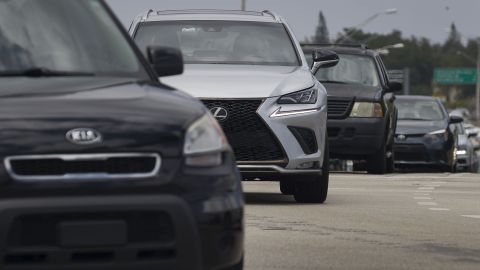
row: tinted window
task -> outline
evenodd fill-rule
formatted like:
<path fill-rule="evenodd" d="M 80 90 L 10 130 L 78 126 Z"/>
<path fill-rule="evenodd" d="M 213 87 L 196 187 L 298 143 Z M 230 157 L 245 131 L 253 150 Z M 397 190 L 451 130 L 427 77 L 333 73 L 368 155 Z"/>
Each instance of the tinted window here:
<path fill-rule="evenodd" d="M 299 61 L 293 44 L 283 24 L 275 23 L 238 22 L 228 21 L 175 21 L 173 22 L 160 22 L 144 23 L 140 25 L 135 36 L 136 43 L 144 50 L 149 46 L 155 45 L 179 48 L 183 53 L 185 62 L 192 64 L 210 63 L 219 64 L 277 65 L 292 66 L 299 66 Z"/>
<path fill-rule="evenodd" d="M 440 104 L 434 101 L 426 100 L 407 100 L 398 98 L 395 103 L 398 109 L 398 120 L 423 120 L 436 121 L 445 119 L 445 115 L 443 110 Z"/>
<path fill-rule="evenodd" d="M 44 0 L 40 1 L 26 0 L 16 0 L 12 1 L 0 1 L 0 72 L 4 73 L 25 70 L 33 68 L 42 68 L 59 71 L 86 72 L 98 74 L 113 75 L 118 74 L 123 76 L 145 74 L 133 50 L 100 1 L 94 0 L 79 1 L 75 0 Z"/>
<path fill-rule="evenodd" d="M 322 82 L 336 82 L 353 84 L 357 84 L 376 87 L 380 84 L 376 66 L 374 59 L 370 57 L 355 55 L 339 54 L 340 61 L 337 65 L 331 68 L 321 68 L 316 74 L 317 79 Z"/>

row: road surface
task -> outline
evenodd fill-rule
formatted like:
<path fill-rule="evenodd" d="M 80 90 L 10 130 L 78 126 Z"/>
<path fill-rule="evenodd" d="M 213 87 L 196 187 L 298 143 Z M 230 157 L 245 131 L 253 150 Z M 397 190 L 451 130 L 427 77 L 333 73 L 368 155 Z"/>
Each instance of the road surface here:
<path fill-rule="evenodd" d="M 363 174 L 331 174 L 329 197 L 325 205 L 296 204 L 291 196 L 281 195 L 278 190 L 278 183 L 253 181 L 243 182 L 246 195 L 246 270 L 314 269 L 480 269 L 480 176 L 472 174 L 397 174 L 385 176 L 374 176 Z"/>

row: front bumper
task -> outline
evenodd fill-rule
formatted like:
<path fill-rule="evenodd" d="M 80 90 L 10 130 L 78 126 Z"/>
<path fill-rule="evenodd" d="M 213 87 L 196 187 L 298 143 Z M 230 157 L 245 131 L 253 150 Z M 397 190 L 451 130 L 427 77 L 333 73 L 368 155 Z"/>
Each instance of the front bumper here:
<path fill-rule="evenodd" d="M 125 181 L 96 181 L 92 179 L 86 182 L 73 179 L 66 181 L 39 181 L 28 183 L 17 181 L 8 176 L 4 168 L 0 167 L 0 258 L 0 269 L 31 270 L 64 270 L 171 269 L 223 269 L 239 263 L 243 255 L 243 208 L 244 202 L 240 178 L 231 153 L 225 153 L 224 165 L 213 168 L 183 168 L 178 158 L 162 158 L 163 165 L 155 177 Z"/>
<path fill-rule="evenodd" d="M 328 122 L 328 135 L 330 146 L 330 155 L 332 158 L 351 159 L 363 159 L 377 152 L 385 141 L 387 127 L 385 118 L 348 118 L 343 120 L 329 119 Z"/>
<path fill-rule="evenodd" d="M 32 270 L 79 269 L 99 270 L 144 269 L 216 269 L 239 262 L 243 254 L 243 238 L 242 203 L 234 196 L 215 197 L 216 202 L 205 200 L 200 205 L 204 208 L 202 213 L 192 211 L 199 205 L 192 206 L 179 197 L 171 195 L 123 195 L 115 196 L 63 197 L 51 198 L 9 199 L 0 201 L 0 251 L 3 256 L 0 263 L 1 269 Z"/>
<path fill-rule="evenodd" d="M 297 173 L 299 174 L 320 173 L 323 162 L 326 136 L 327 110 L 326 105 L 312 110 L 311 105 L 277 105 L 277 98 L 268 98 L 260 107 L 257 112 L 262 118 L 278 139 L 283 148 L 288 160 L 287 164 L 282 166 L 260 162 L 239 162 L 239 168 L 242 173 L 256 169 L 261 169 L 281 174 L 292 174 Z M 296 128 L 308 130 L 312 132 L 315 145 L 314 151 L 308 153 L 301 140 L 294 132 Z M 271 116 L 279 110 L 293 112 L 300 112 L 304 111 L 305 113 L 294 114 L 275 117 Z M 313 164 L 309 167 L 307 164 Z"/>
<path fill-rule="evenodd" d="M 455 163 L 455 159 L 453 143 L 443 140 L 434 141 L 424 137 L 411 137 L 401 141 L 395 138 L 394 153 L 395 165 L 400 167 L 405 166 L 438 167 L 450 167 Z"/>

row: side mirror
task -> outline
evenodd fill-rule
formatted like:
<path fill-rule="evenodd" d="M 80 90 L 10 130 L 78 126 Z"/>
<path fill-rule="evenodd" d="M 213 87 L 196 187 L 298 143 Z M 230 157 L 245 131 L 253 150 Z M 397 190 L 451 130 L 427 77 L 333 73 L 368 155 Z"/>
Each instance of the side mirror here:
<path fill-rule="evenodd" d="M 450 124 L 456 124 L 461 123 L 465 120 L 461 117 L 457 116 L 450 116 L 449 121 Z"/>
<path fill-rule="evenodd" d="M 337 65 L 339 61 L 339 57 L 338 56 L 335 52 L 328 50 L 314 50 L 312 53 L 313 60 L 312 73 L 315 74 L 321 68 L 333 67 L 333 66 Z"/>
<path fill-rule="evenodd" d="M 473 138 L 478 136 L 478 132 L 477 132 L 473 130 L 471 131 L 467 131 L 467 134 L 468 138 Z"/>
<path fill-rule="evenodd" d="M 159 47 L 148 47 L 147 52 L 148 60 L 152 67 L 156 72 L 159 77 L 177 75 L 182 74 L 184 69 L 183 58 L 181 51 L 177 49 L 168 47 Z"/>
<path fill-rule="evenodd" d="M 399 82 L 393 81 L 392 81 L 388 83 L 388 92 L 398 92 L 402 90 L 403 88 L 403 84 Z"/>

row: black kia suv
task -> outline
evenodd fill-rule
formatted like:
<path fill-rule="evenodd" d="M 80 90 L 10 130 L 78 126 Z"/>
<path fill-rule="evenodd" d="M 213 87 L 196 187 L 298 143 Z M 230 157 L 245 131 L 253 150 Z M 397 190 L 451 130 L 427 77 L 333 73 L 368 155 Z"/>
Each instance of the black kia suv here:
<path fill-rule="evenodd" d="M 319 49 L 330 50 L 337 53 L 340 59 L 339 63 L 335 67 L 320 69 L 315 75 L 320 82 L 326 87 L 328 95 L 328 134 L 330 146 L 330 158 L 356 160 L 365 160 L 367 172 L 374 174 L 382 174 L 393 172 L 394 168 L 393 146 L 397 119 L 397 111 L 394 104 L 395 97 L 394 92 L 401 90 L 402 86 L 399 82 L 389 82 L 387 71 L 378 53 L 363 46 L 331 45 L 323 45 L 304 45 L 303 49 L 308 59 L 312 59 L 312 51 Z"/>
<path fill-rule="evenodd" d="M 218 123 L 200 102 L 184 93 L 159 83 L 157 77 L 182 73 L 183 67 L 181 53 L 173 48 L 148 48 L 149 64 L 102 0 L 29 0 L 25 1 L 0 1 L 0 167 L 0 269 L 32 270 L 77 269 L 115 270 L 126 269 L 242 269 L 243 253 L 243 199 L 240 178 L 232 152 Z"/>

